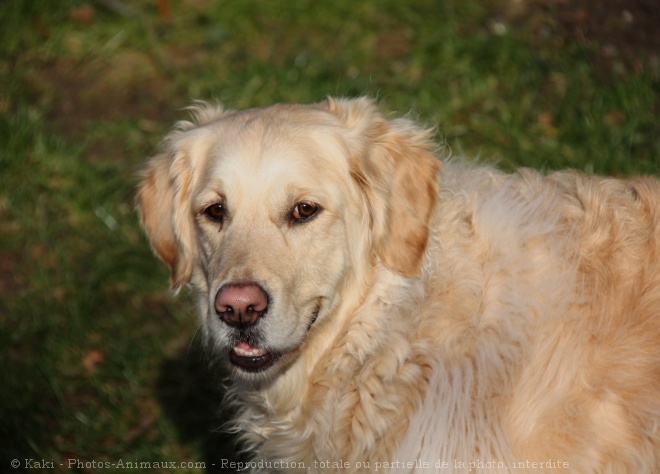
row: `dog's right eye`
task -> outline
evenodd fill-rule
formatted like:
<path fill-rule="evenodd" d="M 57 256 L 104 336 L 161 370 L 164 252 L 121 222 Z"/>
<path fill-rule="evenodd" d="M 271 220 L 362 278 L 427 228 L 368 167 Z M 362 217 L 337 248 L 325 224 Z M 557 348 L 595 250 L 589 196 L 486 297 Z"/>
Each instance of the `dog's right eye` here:
<path fill-rule="evenodd" d="M 206 208 L 203 212 L 207 217 L 213 221 L 221 223 L 224 217 L 225 209 L 223 205 L 219 203 L 210 206 Z"/>
<path fill-rule="evenodd" d="M 297 203 L 292 212 L 292 216 L 293 220 L 297 223 L 301 223 L 312 219 L 320 210 L 320 206 L 315 203 L 303 201 L 304 202 Z"/>

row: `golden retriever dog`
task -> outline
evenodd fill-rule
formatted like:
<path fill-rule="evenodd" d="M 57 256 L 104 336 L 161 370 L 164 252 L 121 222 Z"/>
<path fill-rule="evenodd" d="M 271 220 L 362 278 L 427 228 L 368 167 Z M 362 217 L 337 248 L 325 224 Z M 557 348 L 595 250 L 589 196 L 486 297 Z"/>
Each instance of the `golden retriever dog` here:
<path fill-rule="evenodd" d="M 236 407 L 235 428 L 253 460 L 224 467 L 269 472 L 509 472 L 660 473 L 660 183 L 653 178 L 611 179 L 564 171 L 545 175 L 527 169 L 508 175 L 491 168 L 452 161 L 441 163 L 435 154 L 432 132 L 405 118 L 389 118 L 368 98 L 304 105 L 279 105 L 237 112 L 202 103 L 193 108 L 193 120 L 179 123 L 165 139 L 161 153 L 146 163 L 137 197 L 142 224 L 157 255 L 171 267 L 173 289 L 189 284 L 197 298 L 209 350 L 231 366 L 234 382 L 227 402 Z"/>

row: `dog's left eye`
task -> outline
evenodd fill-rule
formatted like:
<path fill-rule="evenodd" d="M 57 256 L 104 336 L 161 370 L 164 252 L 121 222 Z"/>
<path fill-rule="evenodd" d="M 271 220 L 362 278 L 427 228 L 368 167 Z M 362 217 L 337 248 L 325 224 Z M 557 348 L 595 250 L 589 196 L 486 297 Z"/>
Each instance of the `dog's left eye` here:
<path fill-rule="evenodd" d="M 207 217 L 213 221 L 222 223 L 225 213 L 225 209 L 222 204 L 218 203 L 219 204 L 214 204 L 206 208 L 203 212 Z"/>
<path fill-rule="evenodd" d="M 321 208 L 318 204 L 304 201 L 296 204 L 292 212 L 292 216 L 294 221 L 300 223 L 308 220 L 312 218 L 317 215 Z"/>

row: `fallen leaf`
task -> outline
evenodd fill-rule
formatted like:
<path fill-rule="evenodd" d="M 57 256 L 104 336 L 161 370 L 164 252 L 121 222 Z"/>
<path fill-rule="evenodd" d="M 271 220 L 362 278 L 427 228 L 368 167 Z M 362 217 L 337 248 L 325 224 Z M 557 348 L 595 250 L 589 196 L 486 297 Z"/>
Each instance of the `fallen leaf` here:
<path fill-rule="evenodd" d="M 97 349 L 91 349 L 83 359 L 82 363 L 90 375 L 94 374 L 97 370 L 97 366 L 105 362 L 106 361 L 106 357 L 105 353 Z"/>
<path fill-rule="evenodd" d="M 72 21 L 83 24 L 88 25 L 92 25 L 95 21 L 95 11 L 93 7 L 89 5 L 82 5 L 73 7 L 68 11 L 67 15 Z"/>

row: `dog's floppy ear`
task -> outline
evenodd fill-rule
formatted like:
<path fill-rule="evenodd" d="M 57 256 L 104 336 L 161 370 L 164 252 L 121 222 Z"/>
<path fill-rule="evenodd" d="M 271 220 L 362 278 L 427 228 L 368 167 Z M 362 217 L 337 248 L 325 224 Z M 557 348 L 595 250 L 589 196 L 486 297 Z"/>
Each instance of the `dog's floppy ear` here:
<path fill-rule="evenodd" d="M 436 204 L 438 188 L 437 175 L 440 163 L 433 153 L 435 146 L 432 140 L 432 130 L 424 129 L 407 119 L 387 120 L 371 99 L 362 98 L 353 100 L 328 100 L 327 109 L 342 120 L 351 157 L 351 174 L 364 193 L 369 211 L 374 234 L 374 246 L 376 253 L 387 266 L 405 276 L 414 276 L 419 274 L 429 234 L 429 223 Z"/>
<path fill-rule="evenodd" d="M 169 150 L 149 160 L 142 173 L 142 180 L 139 186 L 136 200 L 142 226 L 150 241 L 154 252 L 171 268 L 171 287 L 176 290 L 189 281 L 192 272 L 194 239 L 189 204 L 191 174 L 185 153 L 181 150 Z"/>
<path fill-rule="evenodd" d="M 206 154 L 208 145 L 197 129 L 218 119 L 229 112 L 219 104 L 210 104 L 199 102 L 190 108 L 193 121 L 181 121 L 165 139 L 162 146 L 163 150 L 161 154 L 149 160 L 141 174 L 142 179 L 137 192 L 136 200 L 141 222 L 155 252 L 171 269 L 171 286 L 176 290 L 188 282 L 192 274 L 196 249 L 190 203 L 191 192 L 193 184 L 193 165 Z"/>

